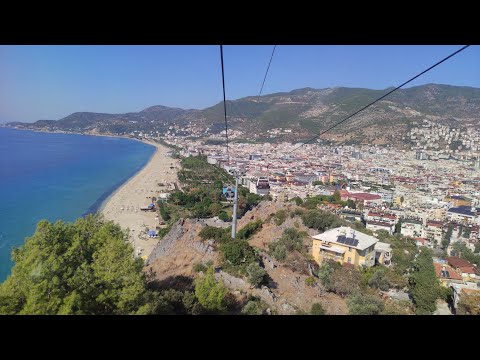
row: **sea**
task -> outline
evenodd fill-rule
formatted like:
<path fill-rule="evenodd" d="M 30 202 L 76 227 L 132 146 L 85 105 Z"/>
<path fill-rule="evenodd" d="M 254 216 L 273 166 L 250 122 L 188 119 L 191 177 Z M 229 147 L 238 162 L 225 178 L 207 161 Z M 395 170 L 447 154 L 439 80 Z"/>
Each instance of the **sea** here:
<path fill-rule="evenodd" d="M 103 202 L 119 187 L 141 169 L 149 160 L 155 151 L 155 147 L 132 139 L 98 136 L 36 132 L 6 128 L 0 128 L 0 284 L 9 275 L 12 267 L 11 254 L 13 248 L 21 246 L 27 237 L 34 233 L 38 221 L 45 219 L 53 222 L 60 220 L 68 222 L 84 215 L 98 211 Z"/>

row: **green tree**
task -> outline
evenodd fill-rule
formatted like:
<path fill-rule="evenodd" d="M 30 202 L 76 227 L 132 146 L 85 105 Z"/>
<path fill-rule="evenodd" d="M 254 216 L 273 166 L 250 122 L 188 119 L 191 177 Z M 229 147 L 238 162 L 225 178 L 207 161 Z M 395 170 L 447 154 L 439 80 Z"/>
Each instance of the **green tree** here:
<path fill-rule="evenodd" d="M 157 205 L 158 205 L 159 210 L 163 220 L 166 221 L 170 220 L 171 217 L 169 212 L 166 206 L 163 202 L 159 201 L 158 201 Z"/>
<path fill-rule="evenodd" d="M 480 253 L 480 242 L 477 242 L 475 245 L 475 253 Z"/>
<path fill-rule="evenodd" d="M 312 303 L 310 314 L 313 315 L 325 315 L 325 311 L 320 303 L 314 303 L 313 305 Z"/>
<path fill-rule="evenodd" d="M 220 211 L 218 215 L 219 219 L 225 222 L 230 221 L 231 219 L 227 214 L 225 211 Z"/>
<path fill-rule="evenodd" d="M 358 293 L 353 295 L 347 299 L 347 303 L 350 315 L 377 315 L 381 314 L 385 306 L 382 300 L 376 296 L 367 294 L 362 294 Z"/>
<path fill-rule="evenodd" d="M 372 275 L 368 282 L 368 285 L 376 289 L 379 289 L 383 291 L 388 291 L 388 290 L 390 286 L 388 279 L 385 273 L 385 270 L 381 269 L 379 269 Z"/>
<path fill-rule="evenodd" d="M 401 234 L 402 221 L 400 218 L 399 220 L 395 226 L 395 233 L 397 234 Z"/>
<path fill-rule="evenodd" d="M 246 270 L 248 275 L 248 279 L 249 281 L 253 286 L 258 287 L 263 281 L 266 274 L 266 273 L 265 269 L 260 266 L 257 262 L 252 262 L 247 266 Z"/>
<path fill-rule="evenodd" d="M 216 283 L 214 276 L 214 270 L 211 266 L 207 271 L 203 277 L 196 279 L 195 284 L 195 295 L 202 306 L 209 311 L 226 311 L 226 297 L 228 292 L 224 285 L 220 281 Z"/>
<path fill-rule="evenodd" d="M 446 249 L 450 243 L 452 234 L 453 232 L 453 226 L 451 225 L 449 225 L 442 241 L 443 248 Z"/>
<path fill-rule="evenodd" d="M 341 196 L 339 190 L 335 190 L 333 196 L 333 203 L 340 203 L 341 201 Z"/>
<path fill-rule="evenodd" d="M 356 209 L 356 204 L 352 199 L 348 199 L 347 202 L 347 206 L 351 209 Z"/>
<path fill-rule="evenodd" d="M 344 221 L 334 214 L 330 212 L 318 210 L 310 210 L 302 215 L 302 219 L 304 223 L 307 227 L 316 229 L 322 231 L 324 231 L 329 228 L 332 228 L 344 225 L 345 223 Z"/>
<path fill-rule="evenodd" d="M 412 297 L 416 307 L 417 314 L 432 314 L 436 309 L 436 301 L 441 294 L 439 281 L 436 277 L 432 259 L 431 253 L 426 249 L 421 251 L 413 265 L 413 271 L 409 278 L 410 294 Z"/>
<path fill-rule="evenodd" d="M 453 250 L 457 253 L 459 257 L 468 261 L 477 266 L 480 266 L 480 255 L 475 255 L 469 248 L 468 249 L 464 243 L 456 242 L 453 245 Z"/>
<path fill-rule="evenodd" d="M 90 215 L 71 223 L 57 222 L 53 224 L 45 220 L 40 221 L 33 236 L 27 238 L 24 245 L 14 250 L 12 257 L 15 263 L 11 274 L 0 287 L 0 313 L 5 314 L 135 314 L 146 304 L 146 280 L 143 270 L 143 260 L 133 257 L 133 249 L 126 240 L 128 235 L 119 226 L 105 220 L 99 215 Z"/>
<path fill-rule="evenodd" d="M 225 261 L 229 264 L 236 266 L 238 266 L 243 264 L 247 265 L 256 260 L 256 257 L 253 248 L 245 241 L 237 239 L 226 242 L 221 245 L 220 249 L 224 256 Z"/>

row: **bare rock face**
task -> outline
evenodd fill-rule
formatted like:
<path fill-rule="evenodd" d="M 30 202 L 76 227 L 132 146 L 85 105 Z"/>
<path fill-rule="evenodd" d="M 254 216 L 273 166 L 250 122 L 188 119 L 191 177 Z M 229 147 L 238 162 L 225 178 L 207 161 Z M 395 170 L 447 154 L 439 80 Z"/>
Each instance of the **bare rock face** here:
<path fill-rule="evenodd" d="M 271 257 L 265 253 L 262 253 L 262 261 L 266 267 L 272 269 L 276 268 L 277 265 L 276 265 Z"/>
<path fill-rule="evenodd" d="M 181 219 L 173 225 L 169 233 L 159 241 L 147 260 L 146 271 L 154 274 L 154 278 L 159 281 L 163 280 L 169 277 L 182 276 L 194 277 L 193 267 L 195 263 L 205 263 L 209 261 L 215 261 L 218 254 L 214 251 L 214 245 L 212 241 L 202 241 L 198 234 L 202 228 L 206 226 L 203 222 L 198 222 L 192 219 Z"/>
<path fill-rule="evenodd" d="M 261 290 L 259 294 L 259 295 L 262 299 L 264 301 L 269 304 L 271 304 L 275 302 L 276 301 L 276 297 L 271 290 L 267 287 L 263 285 L 262 287 L 261 285 Z"/>
<path fill-rule="evenodd" d="M 151 253 L 147 260 L 147 265 L 151 264 L 154 260 L 163 256 L 172 248 L 174 247 L 176 243 L 184 233 L 184 229 L 182 224 L 184 220 L 180 219 L 178 222 L 173 225 L 169 233 L 162 238 L 158 243 Z"/>
<path fill-rule="evenodd" d="M 231 288 L 229 289 L 248 290 L 250 286 L 247 282 L 240 278 L 231 275 L 221 270 L 217 272 L 214 275 L 217 280 L 221 279 L 226 287 Z"/>

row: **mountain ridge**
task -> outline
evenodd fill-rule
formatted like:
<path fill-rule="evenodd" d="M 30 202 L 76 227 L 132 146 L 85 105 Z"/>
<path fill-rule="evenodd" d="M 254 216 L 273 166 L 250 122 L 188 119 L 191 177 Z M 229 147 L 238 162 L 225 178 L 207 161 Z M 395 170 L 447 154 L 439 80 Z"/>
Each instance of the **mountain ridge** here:
<path fill-rule="evenodd" d="M 241 137 L 249 138 L 252 133 L 257 138 L 268 137 L 272 129 L 291 129 L 291 135 L 281 137 L 293 140 L 318 133 L 367 105 L 392 89 L 391 87 L 382 90 L 363 88 L 335 87 L 317 89 L 308 87 L 258 96 L 248 96 L 226 102 L 229 128 L 244 133 Z M 332 135 L 368 141 L 384 135 L 388 138 L 395 134 L 390 128 L 394 127 L 401 134 L 405 134 L 412 126 L 416 126 L 424 120 L 434 121 L 453 126 L 463 126 L 467 124 L 480 127 L 480 88 L 429 83 L 399 90 L 378 102 L 332 131 Z M 202 109 L 185 109 L 156 105 L 148 107 L 140 111 L 120 114 L 85 112 L 76 112 L 58 120 L 40 120 L 33 123 L 7 123 L 6 125 L 33 129 L 118 134 L 127 134 L 137 131 L 148 133 L 163 133 L 170 130 L 180 135 L 204 136 L 221 133 L 224 129 L 223 101 L 212 106 Z"/>

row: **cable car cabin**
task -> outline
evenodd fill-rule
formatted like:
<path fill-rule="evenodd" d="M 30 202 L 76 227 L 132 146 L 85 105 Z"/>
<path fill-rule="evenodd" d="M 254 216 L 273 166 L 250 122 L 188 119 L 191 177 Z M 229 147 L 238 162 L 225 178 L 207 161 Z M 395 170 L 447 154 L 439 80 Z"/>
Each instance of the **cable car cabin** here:
<path fill-rule="evenodd" d="M 223 193 L 222 195 L 228 200 L 233 200 L 235 196 L 235 187 L 232 185 L 228 185 L 224 187 L 223 188 Z"/>

